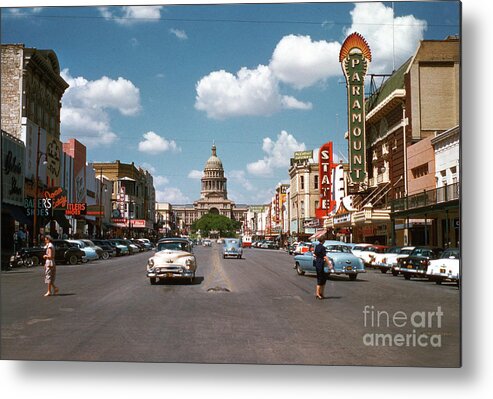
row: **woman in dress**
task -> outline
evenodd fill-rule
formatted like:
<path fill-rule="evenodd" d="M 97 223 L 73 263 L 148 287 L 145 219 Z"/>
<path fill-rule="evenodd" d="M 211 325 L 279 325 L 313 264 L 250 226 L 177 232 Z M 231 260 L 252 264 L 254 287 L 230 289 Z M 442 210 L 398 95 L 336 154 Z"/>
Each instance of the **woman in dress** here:
<path fill-rule="evenodd" d="M 45 238 L 45 246 L 46 254 L 43 256 L 45 260 L 45 282 L 47 285 L 47 291 L 43 296 L 49 296 L 57 294 L 59 290 L 55 285 L 56 272 L 55 257 L 55 249 L 52 240 L 51 236 L 47 235 Z"/>

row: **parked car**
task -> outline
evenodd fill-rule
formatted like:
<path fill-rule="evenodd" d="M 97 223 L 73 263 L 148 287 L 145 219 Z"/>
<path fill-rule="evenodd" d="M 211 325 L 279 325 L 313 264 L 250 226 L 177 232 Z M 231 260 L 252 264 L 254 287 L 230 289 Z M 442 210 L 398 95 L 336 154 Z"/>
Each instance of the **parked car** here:
<path fill-rule="evenodd" d="M 202 243 L 203 246 L 206 247 L 211 247 L 212 245 L 212 241 L 209 239 L 204 239 Z"/>
<path fill-rule="evenodd" d="M 436 247 L 418 246 L 413 250 L 409 256 L 405 258 L 399 259 L 400 269 L 400 273 L 408 280 L 412 277 L 426 277 L 426 274 L 429 263 L 431 260 L 438 259 L 441 255 L 444 249 Z"/>
<path fill-rule="evenodd" d="M 159 240 L 156 247 L 156 253 L 148 260 L 147 267 L 147 276 L 150 280 L 150 283 L 154 285 L 159 281 L 163 281 L 167 279 L 187 278 L 192 283 L 195 277 L 197 266 L 196 258 L 193 254 L 192 246 L 188 240 L 181 238 L 167 238 Z"/>
<path fill-rule="evenodd" d="M 94 248 L 86 244 L 81 240 L 73 240 L 71 239 L 67 241 L 75 245 L 85 253 L 85 254 L 82 259 L 83 262 L 86 262 L 99 259 L 99 256 Z"/>
<path fill-rule="evenodd" d="M 105 253 L 102 248 L 98 246 L 91 240 L 85 239 L 81 239 L 82 242 L 95 250 L 97 254 L 99 259 L 108 259 L 104 257 L 105 255 Z"/>
<path fill-rule="evenodd" d="M 372 258 L 371 262 L 371 266 L 374 268 L 380 269 L 381 273 L 385 273 L 389 270 L 387 268 L 383 268 L 383 260 L 387 258 L 390 255 L 399 254 L 399 253 L 402 248 L 401 246 L 392 246 L 387 248 L 386 248 L 384 252 L 379 253 L 375 253 L 375 254 Z"/>
<path fill-rule="evenodd" d="M 216 243 L 221 244 L 223 244 L 224 240 L 220 238 L 216 240 Z"/>
<path fill-rule="evenodd" d="M 387 246 L 377 245 L 372 245 L 366 247 L 362 249 L 359 255 L 359 256 L 363 261 L 366 267 L 371 266 L 374 261 L 376 254 L 383 254 L 388 247 Z"/>
<path fill-rule="evenodd" d="M 393 276 L 398 276 L 400 272 L 400 265 L 399 260 L 406 258 L 411 254 L 415 247 L 413 246 L 406 247 L 402 247 L 398 254 L 389 254 L 384 258 L 382 259 L 382 263 L 381 270 L 383 269 L 382 273 L 386 273 L 386 271 L 390 270 Z"/>
<path fill-rule="evenodd" d="M 120 239 L 113 239 L 116 243 L 126 246 L 128 251 L 129 251 L 129 254 L 134 254 L 139 252 L 139 248 L 133 244 L 128 240 L 118 238 Z"/>
<path fill-rule="evenodd" d="M 60 240 L 51 240 L 55 248 L 55 263 L 60 264 L 64 263 L 74 265 L 82 261 L 82 259 L 85 254 L 82 250 L 65 240 Z M 33 247 L 29 248 L 22 248 L 15 253 L 10 259 L 10 267 L 27 266 L 29 267 L 44 264 L 44 260 L 43 256 L 45 255 L 46 251 L 44 247 Z"/>
<path fill-rule="evenodd" d="M 153 248 L 153 244 L 151 243 L 149 239 L 144 238 L 140 238 L 135 240 L 142 243 L 144 246 L 146 250 L 151 250 Z"/>
<path fill-rule="evenodd" d="M 460 280 L 460 252 L 458 248 L 448 248 L 444 250 L 439 259 L 429 261 L 429 263 L 426 274 L 429 279 L 436 282 L 436 284 L 440 284 L 445 281 L 450 281 L 455 282 L 458 284 Z"/>
<path fill-rule="evenodd" d="M 97 246 L 101 248 L 104 252 L 102 256 L 102 259 L 107 259 L 111 257 L 117 256 L 117 249 L 111 245 L 109 241 L 100 239 L 95 239 L 91 241 Z"/>
<path fill-rule="evenodd" d="M 313 246 L 314 245 L 310 242 L 299 242 L 296 246 L 293 252 L 294 256 L 298 255 L 303 254 L 310 251 L 310 250 Z"/>
<path fill-rule="evenodd" d="M 279 245 L 275 242 L 273 241 L 267 240 L 258 246 L 260 247 L 258 248 L 269 249 L 279 249 Z"/>
<path fill-rule="evenodd" d="M 130 253 L 128 246 L 122 243 L 120 243 L 118 239 L 107 239 L 108 243 L 116 250 L 116 256 L 120 256 L 129 255 Z"/>
<path fill-rule="evenodd" d="M 223 258 L 230 257 L 235 257 L 239 259 L 243 258 L 242 257 L 243 251 L 242 247 L 241 242 L 239 239 L 235 239 L 228 238 L 224 239 L 223 250 Z"/>
<path fill-rule="evenodd" d="M 358 274 L 366 272 L 363 261 L 352 253 L 350 248 L 343 243 L 336 241 L 325 241 L 324 244 L 327 250 L 327 255 L 333 267 L 331 271 L 328 264 L 324 268 L 325 272 L 328 273 L 338 275 L 344 274 L 348 276 L 350 280 L 356 280 Z M 296 270 L 299 275 L 303 275 L 307 272 L 316 273 L 314 262 L 314 255 L 312 251 L 309 251 L 294 257 Z"/>
<path fill-rule="evenodd" d="M 370 247 L 373 245 L 371 244 L 365 243 L 362 243 L 355 245 L 351 250 L 354 255 L 358 257 L 360 257 L 362 252 L 365 248 Z"/>
<path fill-rule="evenodd" d="M 138 241 L 135 239 L 129 239 L 130 243 L 137 247 L 139 252 L 144 252 L 146 249 L 143 243 Z"/>
<path fill-rule="evenodd" d="M 296 248 L 299 242 L 294 242 L 288 245 L 288 253 L 289 255 L 293 255 Z"/>

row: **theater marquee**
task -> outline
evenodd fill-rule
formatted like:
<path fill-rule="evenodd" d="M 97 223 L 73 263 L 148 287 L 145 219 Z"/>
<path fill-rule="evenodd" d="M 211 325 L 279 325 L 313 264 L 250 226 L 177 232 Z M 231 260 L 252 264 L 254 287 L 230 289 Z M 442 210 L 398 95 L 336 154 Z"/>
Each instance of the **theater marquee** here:
<path fill-rule="evenodd" d="M 349 146 L 349 160 L 350 176 L 352 184 L 360 184 L 366 182 L 366 153 L 365 130 L 365 108 L 364 85 L 364 79 L 371 61 L 371 51 L 365 39 L 359 33 L 353 33 L 347 37 L 342 46 L 339 57 L 344 74 L 346 78 L 348 94 L 348 124 Z"/>

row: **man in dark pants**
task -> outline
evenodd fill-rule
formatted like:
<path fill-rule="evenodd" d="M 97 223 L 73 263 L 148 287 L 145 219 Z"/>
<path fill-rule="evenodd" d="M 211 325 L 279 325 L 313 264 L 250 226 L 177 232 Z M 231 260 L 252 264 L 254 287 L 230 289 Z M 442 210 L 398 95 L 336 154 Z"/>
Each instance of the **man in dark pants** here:
<path fill-rule="evenodd" d="M 326 254 L 326 249 L 324 245 L 325 238 L 321 237 L 318 244 L 316 246 L 314 251 L 315 261 L 315 265 L 317 277 L 316 298 L 322 300 L 320 299 L 324 299 L 324 290 L 327 278 L 327 277 L 324 271 L 324 266 L 326 262 L 331 269 L 331 264 Z"/>

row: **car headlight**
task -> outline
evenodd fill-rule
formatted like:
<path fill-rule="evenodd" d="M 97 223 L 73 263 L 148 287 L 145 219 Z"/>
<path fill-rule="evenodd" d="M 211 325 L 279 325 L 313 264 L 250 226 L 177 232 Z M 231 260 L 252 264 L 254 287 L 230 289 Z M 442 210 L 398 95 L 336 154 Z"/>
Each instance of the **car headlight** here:
<path fill-rule="evenodd" d="M 190 269 L 193 265 L 194 263 L 193 259 L 189 258 L 187 260 L 186 258 L 185 265 L 186 269 Z"/>
<path fill-rule="evenodd" d="M 147 263 L 147 268 L 148 270 L 152 270 L 154 267 L 154 260 L 151 258 L 150 258 Z"/>

